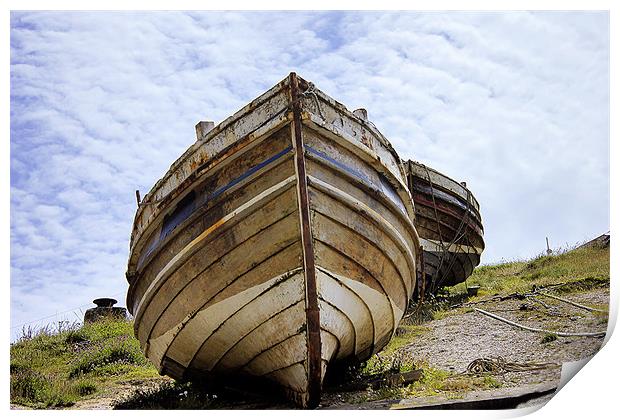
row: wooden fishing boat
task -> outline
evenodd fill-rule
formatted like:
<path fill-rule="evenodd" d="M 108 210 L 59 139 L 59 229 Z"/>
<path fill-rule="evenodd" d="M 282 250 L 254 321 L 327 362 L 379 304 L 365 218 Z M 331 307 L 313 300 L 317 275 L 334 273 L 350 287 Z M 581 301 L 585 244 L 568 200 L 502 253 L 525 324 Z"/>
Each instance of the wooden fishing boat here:
<path fill-rule="evenodd" d="M 415 209 L 415 226 L 419 234 L 423 252 L 423 263 L 425 280 L 420 282 L 418 295 L 435 294 L 441 287 L 454 285 L 466 281 L 480 261 L 480 256 L 484 249 L 483 228 L 479 204 L 464 182 L 460 183 L 433 169 L 420 163 L 409 160 L 404 163 L 408 186 L 413 198 Z"/>
<path fill-rule="evenodd" d="M 135 332 L 147 357 L 165 374 L 175 378 L 262 378 L 277 383 L 300 407 L 318 406 L 322 383 L 327 367 L 338 361 L 362 361 L 385 346 L 394 333 L 415 287 L 420 245 L 413 221 L 413 206 L 400 160 L 391 146 L 366 117 L 365 110 L 350 111 L 292 72 L 287 78 L 217 126 L 203 121 L 196 126 L 197 141 L 177 160 L 139 204 L 131 237 L 127 277 L 130 284 L 126 305 L 135 318 Z"/>

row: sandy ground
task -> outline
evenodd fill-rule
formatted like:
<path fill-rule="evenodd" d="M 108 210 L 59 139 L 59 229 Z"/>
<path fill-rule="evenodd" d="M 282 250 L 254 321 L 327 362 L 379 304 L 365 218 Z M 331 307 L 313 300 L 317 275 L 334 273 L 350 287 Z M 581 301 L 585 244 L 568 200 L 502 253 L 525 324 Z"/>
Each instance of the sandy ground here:
<path fill-rule="evenodd" d="M 415 359 L 423 359 L 438 367 L 448 370 L 463 371 L 472 360 L 483 357 L 501 357 L 510 362 L 559 362 L 579 360 L 595 354 L 602 345 L 603 338 L 581 337 L 559 337 L 554 341 L 547 343 L 540 343 L 544 334 L 526 331 L 472 311 L 467 313 L 457 313 L 426 324 L 430 330 L 420 336 L 404 350 Z M 537 303 L 515 299 L 490 302 L 467 306 L 467 308 L 479 308 L 523 325 L 555 331 L 570 332 L 593 332 L 606 330 L 607 318 L 556 300 L 540 297 L 538 298 L 553 307 L 554 313 Z M 606 304 L 610 295 L 607 287 L 594 290 L 562 296 L 585 305 Z M 528 305 L 528 309 L 524 310 L 519 309 L 522 304 Z M 462 312 L 461 308 L 452 312 Z"/>

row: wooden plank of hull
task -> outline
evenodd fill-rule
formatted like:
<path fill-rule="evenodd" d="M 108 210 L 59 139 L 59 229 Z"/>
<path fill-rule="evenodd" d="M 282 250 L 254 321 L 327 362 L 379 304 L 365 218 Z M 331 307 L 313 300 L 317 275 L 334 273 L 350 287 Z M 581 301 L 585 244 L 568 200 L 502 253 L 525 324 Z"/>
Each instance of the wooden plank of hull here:
<path fill-rule="evenodd" d="M 266 287 L 272 280 L 287 276 L 287 269 L 300 264 L 300 250 L 298 244 L 294 243 L 277 254 L 258 264 L 253 269 L 237 279 L 228 286 L 222 285 L 220 292 L 216 293 L 212 299 L 205 298 L 203 303 L 198 312 L 199 313 L 210 306 L 217 305 L 229 298 L 250 288 L 257 287 Z M 171 351 L 175 348 L 186 352 L 195 346 L 194 342 L 198 340 L 202 343 L 205 338 L 205 334 L 194 334 L 191 329 L 187 330 L 182 328 L 171 338 L 175 340 L 170 343 Z M 180 328 L 192 321 L 198 314 L 191 313 L 180 323 Z M 182 360 L 182 354 L 177 356 L 174 352 L 169 355 L 177 360 Z"/>
<path fill-rule="evenodd" d="M 482 242 L 483 231 L 481 221 L 473 217 L 471 213 L 467 217 L 467 213 L 461 209 L 451 208 L 441 200 L 436 199 L 434 204 L 432 198 L 413 193 L 413 198 L 416 205 L 416 218 L 427 219 L 436 224 L 436 219 L 438 216 L 441 225 L 454 230 L 463 222 L 475 240 Z M 428 225 L 432 226 L 432 222 Z M 422 222 L 415 222 L 418 224 Z"/>
<path fill-rule="evenodd" d="M 469 200 L 454 195 L 450 192 L 443 191 L 439 186 L 432 184 L 428 184 L 428 180 L 413 177 L 413 183 L 411 189 L 412 196 L 420 197 L 431 205 L 434 197 L 436 202 L 440 202 L 448 208 L 457 213 L 469 214 L 469 217 L 473 220 L 480 220 L 480 215 L 473 203 L 473 196 L 470 195 Z"/>
<path fill-rule="evenodd" d="M 136 288 L 135 292 L 137 296 L 136 305 L 132 309 L 138 318 L 139 316 L 138 306 L 143 299 L 149 299 L 144 295 L 148 292 L 154 294 L 162 284 L 156 284 L 165 280 L 164 274 L 174 269 L 189 270 L 183 274 L 188 281 L 227 252 L 228 248 L 241 243 L 260 230 L 269 226 L 276 221 L 287 216 L 295 211 L 293 185 L 294 177 L 290 177 L 263 192 L 227 214 L 203 230 L 199 236 L 193 238 L 191 242 L 185 244 L 172 258 L 168 257 L 165 265 L 158 263 L 159 271 L 150 270 L 143 276 L 148 280 L 147 274 L 154 279 L 145 287 Z M 190 258 L 201 261 L 201 264 L 181 266 Z M 261 207 L 251 215 L 252 208 Z M 208 243 L 214 244 L 209 248 L 203 248 Z M 206 260 L 202 257 L 211 257 Z M 138 295 L 141 290 L 145 291 Z M 154 266 L 157 261 L 153 261 Z"/>
<path fill-rule="evenodd" d="M 175 326 L 165 333 L 149 340 L 149 348 L 148 355 L 155 365 L 160 365 L 163 358 L 168 357 L 184 367 L 188 368 L 204 343 L 209 338 L 242 309 L 255 302 L 272 289 L 277 286 L 291 293 L 295 291 L 295 287 L 299 288 L 299 269 L 250 287 L 245 290 L 199 310 L 194 315 L 189 315 Z M 281 285 L 293 277 L 291 284 Z"/>
<path fill-rule="evenodd" d="M 407 291 L 404 285 L 404 281 L 395 266 L 383 253 L 378 247 L 350 229 L 318 213 L 314 213 L 313 220 L 313 228 L 315 239 L 347 255 L 367 270 L 381 285 L 395 305 L 395 309 L 404 310 L 408 302 Z"/>
<path fill-rule="evenodd" d="M 407 167 L 406 171 L 408 177 L 415 177 L 422 180 L 428 184 L 429 180 L 430 175 L 430 182 L 438 188 L 457 196 L 466 201 L 468 196 L 468 190 L 458 182 L 443 174 L 434 169 L 420 163 L 409 160 L 406 165 Z M 479 204 L 473 195 L 471 195 L 472 205 L 479 212 Z M 412 185 L 410 185 L 410 189 L 413 190 Z"/>
<path fill-rule="evenodd" d="M 354 329 L 355 335 L 355 354 L 338 353 L 338 358 L 354 358 L 361 361 L 369 357 L 384 346 L 388 342 L 395 330 L 395 319 L 400 319 L 402 313 L 384 292 L 368 286 L 363 283 L 329 271 L 319 265 L 320 295 L 323 301 L 329 302 L 331 306 L 336 307 L 347 317 Z M 344 339 L 326 326 L 334 322 L 328 319 L 329 314 L 321 312 L 322 321 L 322 328 L 328 331 L 341 343 Z"/>
<path fill-rule="evenodd" d="M 305 290 L 303 276 L 301 272 L 273 286 L 239 309 L 222 324 L 218 328 L 213 334 L 205 339 L 190 363 L 190 367 L 200 370 L 212 371 L 229 350 L 242 340 L 245 336 L 268 321 L 272 323 L 274 316 L 304 300 Z M 245 352 L 228 353 L 232 359 L 228 362 L 235 367 L 241 366 L 249 360 L 243 357 Z M 292 318 L 291 322 L 302 328 L 305 324 L 303 317 L 298 319 Z M 254 347 L 255 343 L 249 341 L 250 348 Z"/>
<path fill-rule="evenodd" d="M 399 232 L 403 235 L 410 247 L 415 247 L 417 243 L 417 238 L 415 234 L 415 228 L 411 221 L 411 215 L 404 211 L 404 207 L 401 202 L 397 201 L 398 196 L 393 190 L 389 197 L 384 191 L 387 187 L 378 185 L 355 169 L 345 165 L 333 158 L 327 159 L 322 152 L 313 148 L 307 153 L 308 165 L 308 172 L 312 177 L 328 183 L 336 189 L 342 191 L 365 204 L 380 214 Z M 316 144 L 312 146 L 318 148 Z"/>
<path fill-rule="evenodd" d="M 480 260 L 479 254 L 473 253 L 449 253 L 449 255 L 444 257 L 445 262 L 437 272 L 437 266 L 442 253 L 438 252 L 434 252 L 424 251 L 425 263 L 428 258 L 430 262 L 426 271 L 428 276 L 436 279 L 436 285 L 435 290 L 444 286 L 451 286 L 465 281 L 472 273 L 474 268 L 479 264 Z M 451 260 L 454 263 L 450 264 Z"/>
<path fill-rule="evenodd" d="M 450 244 L 451 243 L 445 243 L 442 245 L 440 241 L 436 240 L 428 239 L 421 239 L 420 242 L 425 250 L 429 251 L 440 252 L 448 251 L 449 252 L 455 252 L 478 254 L 478 257 L 484 250 L 469 244 L 465 244 L 458 242 Z"/>
<path fill-rule="evenodd" d="M 425 263 L 428 267 L 426 271 L 432 290 L 435 291 L 440 287 L 442 282 L 447 278 L 464 281 L 468 275 L 463 265 L 461 264 L 453 264 L 457 253 L 431 252 L 424 251 Z"/>
<path fill-rule="evenodd" d="M 163 178 L 159 180 L 143 200 L 144 205 L 139 207 L 134 222 L 131 244 L 132 255 L 139 255 L 142 251 L 137 243 L 143 235 L 148 235 L 150 229 L 157 225 L 158 218 L 162 217 L 162 211 L 176 205 L 186 188 L 200 181 L 202 177 L 220 165 L 224 165 L 237 158 L 240 149 L 247 150 L 255 145 L 288 122 L 288 116 L 286 112 L 290 99 L 285 81 L 283 81 L 231 117 L 221 123 L 193 145 L 179 158 L 172 164 L 170 169 Z M 130 257 L 129 267 L 130 272 L 135 261 Z"/>
<path fill-rule="evenodd" d="M 397 271 L 404 290 L 404 296 L 408 298 L 415 280 L 412 276 L 412 272 L 415 272 L 415 264 L 412 253 L 406 246 L 402 237 L 395 232 L 390 232 L 389 225 L 380 219 L 375 222 L 386 230 L 377 227 L 372 221 L 371 217 L 365 216 L 361 213 L 355 213 L 343 204 L 319 190 L 312 189 L 312 206 L 315 216 L 320 215 L 330 219 L 340 225 L 347 230 L 353 231 L 371 243 L 383 253 Z M 342 194 L 343 198 L 347 196 Z"/>
<path fill-rule="evenodd" d="M 435 293 L 440 287 L 453 285 L 465 281 L 471 274 L 480 261 L 480 255 L 484 248 L 483 231 L 478 202 L 467 188 L 437 171 L 416 162 L 408 161 L 404 166 L 415 207 L 416 218 L 415 223 L 419 233 L 424 253 L 424 270 L 426 274 L 426 292 Z"/>

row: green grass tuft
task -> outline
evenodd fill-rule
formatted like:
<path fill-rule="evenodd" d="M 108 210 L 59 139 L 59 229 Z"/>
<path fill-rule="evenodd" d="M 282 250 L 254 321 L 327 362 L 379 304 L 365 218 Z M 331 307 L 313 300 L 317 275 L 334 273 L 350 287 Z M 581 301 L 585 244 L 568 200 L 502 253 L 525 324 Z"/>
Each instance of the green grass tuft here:
<path fill-rule="evenodd" d="M 110 319 L 95 323 L 84 325 L 73 324 L 53 329 L 48 326 L 36 332 L 31 330 L 10 346 L 10 392 L 11 402 L 38 408 L 70 406 L 83 398 L 94 395 L 119 381 L 135 378 L 159 377 L 157 370 L 142 354 L 138 342 L 133 336 L 133 324 L 127 321 Z"/>

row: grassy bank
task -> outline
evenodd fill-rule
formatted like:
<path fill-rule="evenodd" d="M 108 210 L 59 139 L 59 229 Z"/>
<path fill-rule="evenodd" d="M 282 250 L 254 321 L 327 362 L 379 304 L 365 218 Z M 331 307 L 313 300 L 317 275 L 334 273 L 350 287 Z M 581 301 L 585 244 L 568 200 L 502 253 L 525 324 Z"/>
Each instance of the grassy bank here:
<path fill-rule="evenodd" d="M 610 276 L 610 248 L 585 247 L 558 254 L 545 255 L 526 261 L 516 261 L 478 267 L 466 282 L 470 286 L 476 285 L 481 286 L 477 295 L 481 296 L 498 294 L 521 293 L 531 291 L 533 285 L 540 286 L 546 286 L 563 283 L 573 283 L 575 290 L 587 288 L 595 284 L 609 282 Z M 464 282 L 446 290 L 452 295 L 466 294 L 466 286 Z M 564 292 L 570 292 L 570 288 L 564 288 Z"/>
<path fill-rule="evenodd" d="M 49 327 L 36 332 L 29 332 L 10 346 L 10 384 L 11 402 L 37 408 L 69 407 L 82 398 L 89 398 L 108 390 L 120 381 L 153 377 L 159 376 L 155 368 L 143 355 L 133 334 L 133 324 L 127 321 L 108 320 L 88 325 L 60 325 L 53 331 Z"/>

